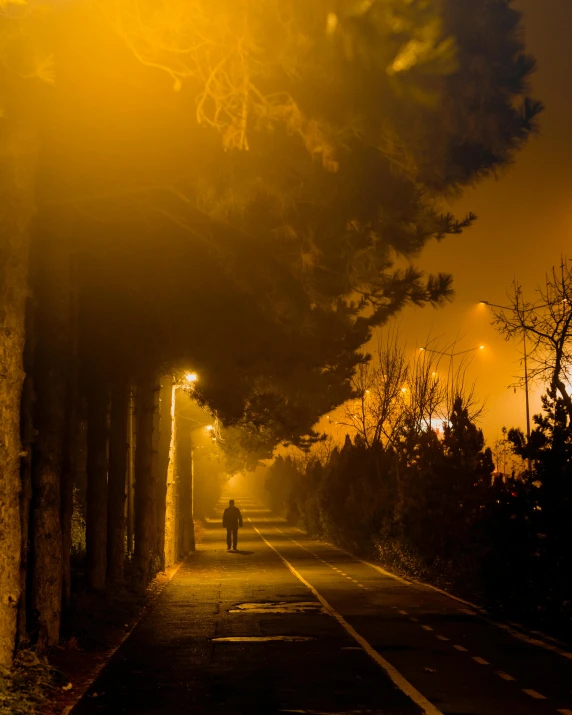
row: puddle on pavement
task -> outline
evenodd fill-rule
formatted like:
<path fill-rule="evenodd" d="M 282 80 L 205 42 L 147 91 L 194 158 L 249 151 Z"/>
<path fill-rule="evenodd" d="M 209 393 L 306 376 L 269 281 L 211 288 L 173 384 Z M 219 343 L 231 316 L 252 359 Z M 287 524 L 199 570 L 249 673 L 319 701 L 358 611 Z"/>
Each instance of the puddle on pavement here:
<path fill-rule="evenodd" d="M 285 614 L 308 613 L 326 613 L 319 602 L 315 601 L 289 602 L 279 601 L 277 602 L 268 602 L 246 603 L 237 604 L 234 608 L 230 609 L 228 613 L 246 613 L 269 614 Z"/>
<path fill-rule="evenodd" d="M 214 642 L 262 642 L 285 641 L 311 641 L 317 639 L 313 637 L 299 636 L 253 636 L 249 637 L 245 636 L 246 637 L 219 637 L 211 639 Z"/>

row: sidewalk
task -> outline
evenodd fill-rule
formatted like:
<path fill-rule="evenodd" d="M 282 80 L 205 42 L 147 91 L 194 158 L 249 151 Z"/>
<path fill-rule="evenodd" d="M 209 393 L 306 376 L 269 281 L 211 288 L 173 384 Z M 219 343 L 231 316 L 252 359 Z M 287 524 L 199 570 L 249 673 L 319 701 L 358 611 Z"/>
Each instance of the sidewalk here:
<path fill-rule="evenodd" d="M 329 615 L 325 614 L 315 598 L 253 530 L 247 520 L 239 535 L 239 553 L 226 552 L 225 534 L 218 519 L 209 523 L 198 552 L 184 563 L 151 610 L 123 644 L 72 713 L 82 715 L 127 713 L 131 715 L 236 714 L 249 713 L 269 715 L 281 712 L 334 713 L 360 712 L 393 715 L 409 715 L 419 712 Z M 217 641 L 213 638 L 258 638 L 258 640 Z M 256 525 L 256 509 L 247 509 Z"/>

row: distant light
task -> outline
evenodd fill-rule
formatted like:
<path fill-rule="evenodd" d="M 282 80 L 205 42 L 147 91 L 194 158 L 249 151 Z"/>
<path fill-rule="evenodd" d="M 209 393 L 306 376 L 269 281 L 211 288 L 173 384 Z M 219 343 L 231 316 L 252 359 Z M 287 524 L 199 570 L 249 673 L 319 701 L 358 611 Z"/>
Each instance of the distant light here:
<path fill-rule="evenodd" d="M 365 394 L 370 394 L 370 390 L 368 389 L 366 389 L 365 392 Z"/>
<path fill-rule="evenodd" d="M 402 394 L 403 393 L 407 392 L 407 388 L 405 387 L 404 386 L 401 390 Z"/>
<path fill-rule="evenodd" d="M 432 375 L 434 377 L 438 376 L 437 375 L 437 372 L 433 372 Z"/>
<path fill-rule="evenodd" d="M 489 301 L 481 300 L 479 303 L 479 304 L 484 305 L 489 305 Z"/>
<path fill-rule="evenodd" d="M 484 350 L 485 346 L 483 345 L 482 344 L 479 348 L 480 350 Z"/>
<path fill-rule="evenodd" d="M 421 350 L 421 352 L 425 350 L 425 349 L 424 347 L 420 347 L 419 350 L 420 352 Z"/>
<path fill-rule="evenodd" d="M 214 426 L 212 425 L 208 425 L 205 427 L 206 431 L 211 432 L 214 430 Z"/>
<path fill-rule="evenodd" d="M 197 373 L 193 372 L 192 373 L 188 373 L 185 375 L 185 379 L 190 383 L 194 383 L 198 380 L 198 376 Z"/>
<path fill-rule="evenodd" d="M 330 12 L 327 16 L 326 27 L 326 34 L 331 37 L 335 32 L 338 25 L 338 16 L 334 13 Z"/>

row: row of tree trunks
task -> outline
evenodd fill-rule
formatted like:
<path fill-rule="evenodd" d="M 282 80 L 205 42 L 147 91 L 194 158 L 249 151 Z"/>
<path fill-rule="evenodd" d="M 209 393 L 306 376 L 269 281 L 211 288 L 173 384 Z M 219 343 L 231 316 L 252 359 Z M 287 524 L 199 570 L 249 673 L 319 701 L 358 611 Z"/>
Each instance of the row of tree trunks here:
<path fill-rule="evenodd" d="M 25 308 L 26 304 L 30 225 L 34 210 L 34 179 L 38 146 L 35 134 L 21 129 L 15 131 L 6 119 L 0 131 L 0 224 L 2 228 L 2 240 L 0 247 L 0 472 L 0 665 L 9 666 L 12 660 L 16 636 L 18 606 L 21 588 L 20 579 L 21 531 L 20 510 L 20 460 L 21 456 L 20 415 L 22 388 L 24 379 L 23 360 L 25 337 Z"/>

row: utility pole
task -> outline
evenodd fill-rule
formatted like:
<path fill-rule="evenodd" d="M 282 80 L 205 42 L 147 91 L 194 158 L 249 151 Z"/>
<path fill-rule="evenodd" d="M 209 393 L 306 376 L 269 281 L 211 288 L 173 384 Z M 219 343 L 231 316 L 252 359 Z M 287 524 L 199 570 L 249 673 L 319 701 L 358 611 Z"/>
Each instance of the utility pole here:
<path fill-rule="evenodd" d="M 531 432 L 530 427 L 529 391 L 529 385 L 527 357 L 526 331 L 523 328 L 523 344 L 524 366 L 525 397 L 526 415 L 526 422 L 527 442 L 529 441 Z M 480 303 L 489 307 L 498 308 L 502 310 L 512 310 L 511 306 L 504 306 L 491 303 L 488 301 L 480 301 Z M 532 464 L 530 456 L 527 461 L 528 469 L 531 474 L 532 471 Z"/>
<path fill-rule="evenodd" d="M 526 331 L 523 330 L 523 341 L 524 363 L 525 391 L 526 415 L 527 443 L 529 443 L 531 431 L 530 430 L 530 420 L 529 397 L 529 382 L 528 377 L 527 354 L 526 335 Z M 532 463 L 529 456 L 527 461 L 528 465 L 528 470 L 530 474 L 532 471 Z"/>

